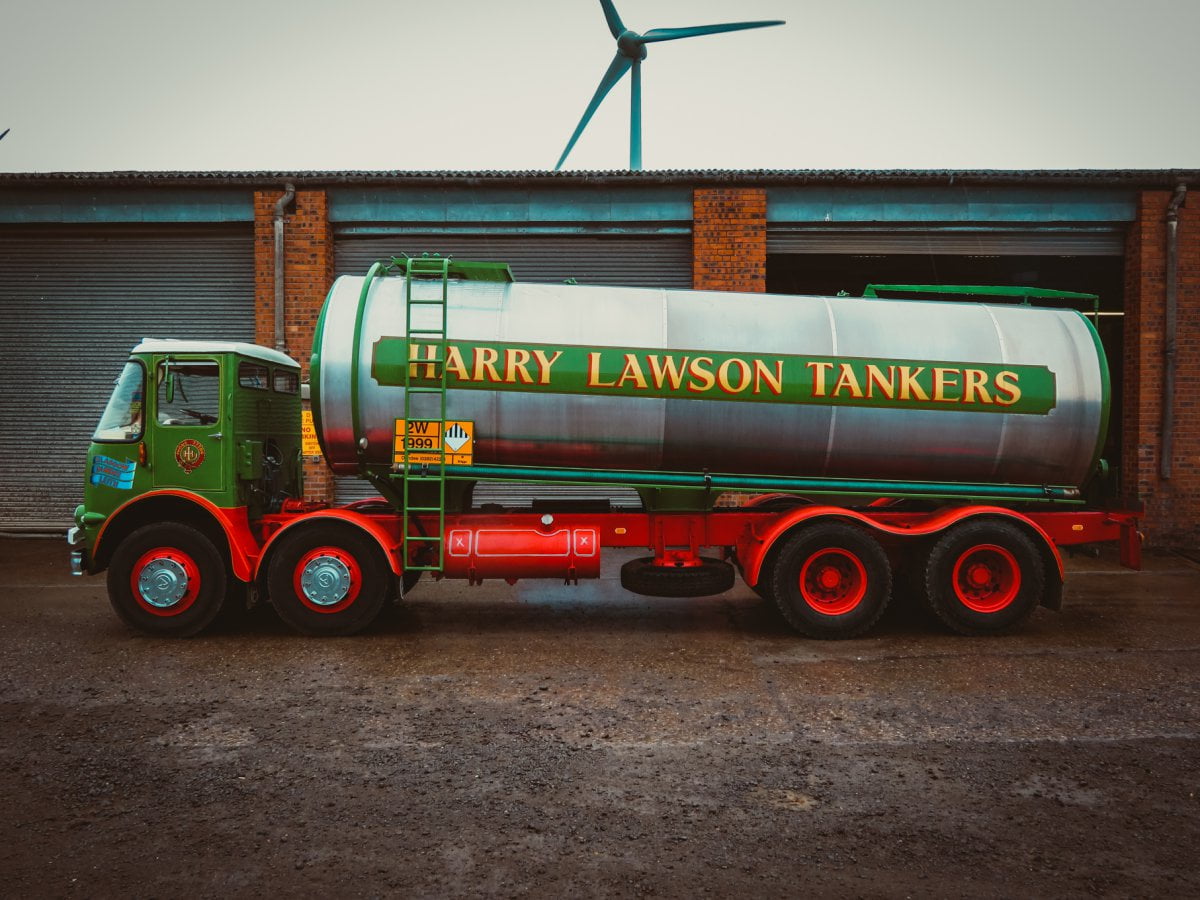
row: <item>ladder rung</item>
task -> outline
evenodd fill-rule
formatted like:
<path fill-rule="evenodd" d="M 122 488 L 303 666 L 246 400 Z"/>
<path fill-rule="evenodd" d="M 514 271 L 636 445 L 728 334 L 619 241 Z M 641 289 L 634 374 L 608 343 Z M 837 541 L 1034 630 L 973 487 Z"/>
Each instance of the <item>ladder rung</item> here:
<path fill-rule="evenodd" d="M 417 335 L 438 335 L 445 336 L 445 329 L 409 329 L 408 336 Z"/>
<path fill-rule="evenodd" d="M 444 393 L 443 389 L 435 387 L 409 386 L 406 390 L 412 393 L 432 393 L 439 394 Z M 411 419 L 408 421 L 421 421 L 440 422 L 440 419 L 430 419 L 426 420 L 418 419 Z"/>
<path fill-rule="evenodd" d="M 408 302 L 412 305 L 436 305 L 443 306 L 447 305 L 445 298 L 431 299 L 410 298 Z"/>
<path fill-rule="evenodd" d="M 442 536 L 420 536 L 410 535 L 405 539 L 411 543 L 439 543 L 443 541 Z"/>

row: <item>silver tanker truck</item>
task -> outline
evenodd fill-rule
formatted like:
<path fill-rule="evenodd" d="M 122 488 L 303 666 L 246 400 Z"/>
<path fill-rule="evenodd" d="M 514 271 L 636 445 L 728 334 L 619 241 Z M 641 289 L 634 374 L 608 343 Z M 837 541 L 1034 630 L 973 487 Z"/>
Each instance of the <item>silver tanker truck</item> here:
<path fill-rule="evenodd" d="M 603 548 L 644 548 L 620 573 L 625 589 L 652 596 L 703 596 L 728 590 L 739 575 L 804 635 L 825 638 L 858 636 L 876 622 L 900 582 L 957 632 L 987 634 L 1013 629 L 1038 606 L 1060 607 L 1064 582 L 1060 546 L 1119 541 L 1123 563 L 1138 565 L 1137 516 L 1096 504 L 1110 401 L 1108 366 L 1092 323 L 1074 309 L 946 300 L 944 289 L 902 290 L 940 298 L 808 297 L 514 283 L 506 265 L 425 258 L 378 262 L 366 276 L 337 278 L 320 317 L 311 358 L 311 407 L 322 452 L 333 472 L 369 480 L 379 497 L 339 507 L 301 501 L 299 365 L 283 354 L 250 345 L 148 340 L 134 349 L 90 447 L 85 495 L 70 540 L 77 572 L 106 570 L 116 613 L 135 628 L 161 634 L 190 635 L 210 624 L 225 603 L 269 601 L 288 624 L 309 635 L 346 634 L 361 630 L 426 572 L 436 578 L 557 578 L 568 584 L 598 576 Z M 474 485 L 493 481 L 633 487 L 643 500 L 637 512 L 559 500 L 516 510 L 472 503 Z M 1077 297 L 1060 292 L 975 287 L 970 294 Z M 730 491 L 743 499 L 731 509 L 713 504 Z"/>

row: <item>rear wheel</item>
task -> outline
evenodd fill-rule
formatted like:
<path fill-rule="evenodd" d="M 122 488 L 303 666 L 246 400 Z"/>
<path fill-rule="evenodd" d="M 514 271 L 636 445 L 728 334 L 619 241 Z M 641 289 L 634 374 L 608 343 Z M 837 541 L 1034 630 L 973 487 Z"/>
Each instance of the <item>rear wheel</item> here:
<path fill-rule="evenodd" d="M 379 548 L 367 535 L 350 527 L 321 524 L 303 528 L 280 537 L 268 569 L 268 591 L 271 602 L 282 619 L 300 633 L 317 636 L 337 636 L 354 634 L 371 624 L 383 608 L 391 583 L 391 572 Z"/>
<path fill-rule="evenodd" d="M 814 638 L 836 639 L 857 636 L 875 624 L 887 605 L 891 587 L 890 568 L 886 554 L 875 539 L 858 528 L 842 523 L 820 523 L 806 527 L 789 537 L 774 556 L 765 578 L 770 592 L 783 615 L 797 631 Z"/>
<path fill-rule="evenodd" d="M 932 548 L 926 566 L 926 590 L 930 608 L 945 625 L 963 634 L 993 634 L 1010 630 L 1025 621 L 1040 602 L 1044 581 L 1041 557 L 1031 538 L 1017 526 L 1003 521 L 985 520 L 964 522 L 949 529 Z"/>
<path fill-rule="evenodd" d="M 226 562 L 209 538 L 191 526 L 169 522 L 144 526 L 131 533 L 116 549 L 108 566 L 107 584 L 110 602 L 117 615 L 131 627 L 150 634 L 177 637 L 192 636 L 207 627 L 220 612 L 224 603 L 228 581 Z"/>

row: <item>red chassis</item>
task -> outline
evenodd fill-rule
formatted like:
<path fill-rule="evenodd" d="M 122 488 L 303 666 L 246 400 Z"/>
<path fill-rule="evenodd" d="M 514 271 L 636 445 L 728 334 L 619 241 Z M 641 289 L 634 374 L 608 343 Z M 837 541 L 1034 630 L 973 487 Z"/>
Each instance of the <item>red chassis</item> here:
<path fill-rule="evenodd" d="M 696 558 L 700 547 L 728 548 L 749 584 L 757 584 L 765 556 L 781 537 L 801 524 L 821 520 L 837 520 L 859 524 L 897 554 L 903 554 L 906 542 L 939 534 L 957 523 L 982 517 L 1012 521 L 1037 534 L 1054 557 L 1061 577 L 1062 563 L 1056 548 L 1095 543 L 1119 542 L 1121 564 L 1140 569 L 1140 542 L 1136 514 L 1127 511 L 1065 510 L 1022 512 L 984 505 L 960 506 L 933 512 L 892 511 L 883 506 L 865 511 L 813 504 L 779 512 L 750 507 L 699 513 L 608 512 L 554 513 L 489 513 L 447 514 L 444 576 L 479 582 L 486 578 L 561 578 L 567 581 L 599 576 L 600 548 L 647 548 L 661 564 L 684 566 Z M 437 530 L 436 516 L 412 523 L 409 553 L 404 553 L 401 519 L 390 511 L 294 504 L 289 511 L 264 518 L 259 524 L 260 542 L 240 548 L 255 569 L 277 535 L 314 518 L 332 517 L 362 526 L 387 551 L 392 570 L 399 575 L 407 560 L 411 565 L 422 536 Z"/>

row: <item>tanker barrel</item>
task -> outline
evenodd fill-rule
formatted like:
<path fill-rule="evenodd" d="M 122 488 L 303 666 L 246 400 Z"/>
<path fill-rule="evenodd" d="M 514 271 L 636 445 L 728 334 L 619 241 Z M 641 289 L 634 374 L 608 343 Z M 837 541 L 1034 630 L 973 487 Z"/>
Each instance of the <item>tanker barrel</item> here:
<path fill-rule="evenodd" d="M 447 420 L 473 423 L 473 465 L 610 472 L 735 473 L 748 476 L 916 481 L 962 484 L 1081 486 L 1096 466 L 1108 419 L 1109 391 L 1107 365 L 1094 328 L 1078 311 L 1013 305 L 463 281 L 448 282 Z M 412 338 L 406 336 L 404 277 L 375 278 L 364 295 L 355 343 L 362 277 L 342 276 L 334 283 L 321 315 L 313 371 L 313 403 L 324 453 L 336 474 L 358 474 L 360 465 L 391 466 L 396 419 L 403 417 L 407 360 L 436 352 L 420 332 L 432 328 L 429 311 L 414 307 Z M 361 462 L 355 435 L 366 439 Z"/>

